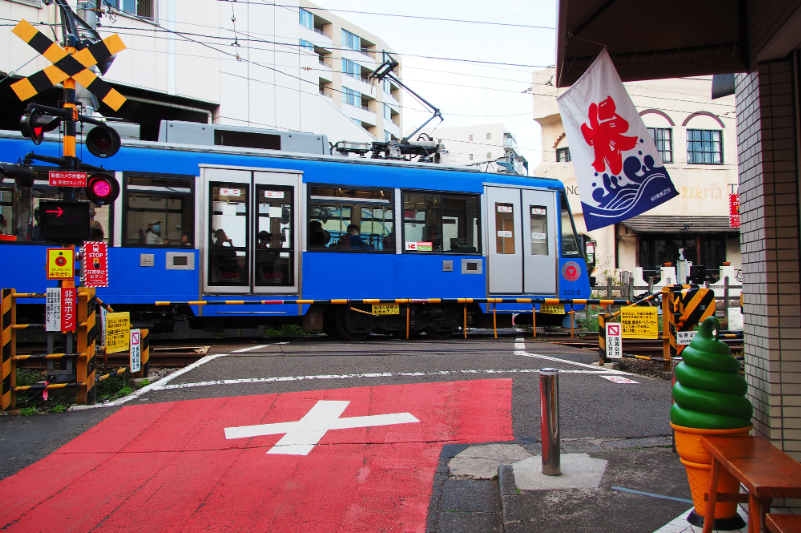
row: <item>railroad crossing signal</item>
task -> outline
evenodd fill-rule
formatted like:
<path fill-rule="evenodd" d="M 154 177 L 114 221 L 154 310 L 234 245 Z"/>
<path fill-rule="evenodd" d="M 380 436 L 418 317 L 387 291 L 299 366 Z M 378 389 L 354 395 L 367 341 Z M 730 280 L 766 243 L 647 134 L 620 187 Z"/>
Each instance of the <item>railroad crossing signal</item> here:
<path fill-rule="evenodd" d="M 12 32 L 27 43 L 39 53 L 52 62 L 51 66 L 11 85 L 12 88 L 22 102 L 70 78 L 75 80 L 116 112 L 127 101 L 124 97 L 89 69 L 100 62 L 105 60 L 126 48 L 120 37 L 115 34 L 72 54 L 54 42 L 23 19 Z"/>

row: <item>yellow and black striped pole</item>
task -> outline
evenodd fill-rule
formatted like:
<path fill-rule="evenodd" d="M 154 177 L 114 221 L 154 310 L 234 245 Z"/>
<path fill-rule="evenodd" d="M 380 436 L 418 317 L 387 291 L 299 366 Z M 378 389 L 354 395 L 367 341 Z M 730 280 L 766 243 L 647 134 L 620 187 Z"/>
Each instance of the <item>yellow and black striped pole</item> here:
<path fill-rule="evenodd" d="M 607 316 L 603 313 L 598 313 L 598 334 L 599 356 L 599 364 L 603 365 L 609 361 L 606 354 L 606 330 L 605 326 Z"/>
<path fill-rule="evenodd" d="M 663 344 L 663 370 L 671 370 L 671 359 L 675 351 L 676 342 L 674 325 L 675 321 L 674 308 L 674 302 L 672 286 L 666 286 L 662 288 L 662 316 L 663 322 L 662 326 Z"/>
<path fill-rule="evenodd" d="M 15 376 L 13 359 L 15 348 L 13 341 L 15 334 L 13 327 L 15 320 L 14 297 L 14 289 L 4 288 L 0 290 L 0 410 L 5 410 L 16 407 L 13 389 L 15 385 Z"/>
<path fill-rule="evenodd" d="M 95 352 L 96 348 L 96 313 L 95 288 L 78 287 L 77 320 L 78 324 L 77 333 L 77 352 L 81 354 L 77 361 L 77 382 L 86 384 L 80 388 L 77 394 L 77 403 L 84 405 L 94 404 L 96 399 L 96 384 L 95 380 L 96 370 Z"/>

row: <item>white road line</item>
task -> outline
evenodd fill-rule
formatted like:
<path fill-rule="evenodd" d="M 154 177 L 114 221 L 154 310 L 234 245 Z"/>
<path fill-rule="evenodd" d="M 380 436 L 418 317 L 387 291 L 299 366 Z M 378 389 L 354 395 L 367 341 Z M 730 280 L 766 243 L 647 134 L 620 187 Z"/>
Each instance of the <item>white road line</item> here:
<path fill-rule="evenodd" d="M 174 379 L 203 365 L 217 358 L 223 357 L 229 354 L 216 354 L 206 356 L 195 362 L 157 381 L 137 390 L 129 395 L 111 402 L 92 405 L 77 405 L 73 406 L 68 410 L 81 410 L 106 407 L 113 407 L 125 403 L 151 391 L 161 390 L 168 383 Z"/>
<path fill-rule="evenodd" d="M 629 373 L 617 370 L 603 368 L 596 366 L 548 356 L 526 352 L 525 349 L 525 343 L 522 338 L 517 338 L 515 344 L 515 350 L 514 354 L 519 356 L 526 357 L 535 358 L 557 362 L 593 369 L 596 369 L 597 373 L 603 373 L 625 375 L 629 375 Z"/>
<path fill-rule="evenodd" d="M 456 375 L 478 375 L 483 374 L 488 375 L 511 374 L 534 374 L 539 373 L 539 369 L 512 369 L 508 370 L 498 369 L 467 369 L 463 370 L 450 370 L 423 372 L 398 372 L 368 373 L 333 375 L 280 376 L 274 377 L 232 379 L 185 383 L 164 386 L 157 390 L 173 390 L 189 388 L 212 386 L 287 382 L 319 380 L 338 380 L 407 377 L 445 376 Z M 618 374 L 622 372 L 607 369 L 598 369 L 594 370 L 561 370 L 560 373 L 569 374 L 584 374 L 601 375 L 609 373 Z"/>
<path fill-rule="evenodd" d="M 232 351 L 231 353 L 241 353 L 250 351 L 266 347 L 267 345 L 257 345 L 255 346 L 249 347 L 237 350 Z"/>

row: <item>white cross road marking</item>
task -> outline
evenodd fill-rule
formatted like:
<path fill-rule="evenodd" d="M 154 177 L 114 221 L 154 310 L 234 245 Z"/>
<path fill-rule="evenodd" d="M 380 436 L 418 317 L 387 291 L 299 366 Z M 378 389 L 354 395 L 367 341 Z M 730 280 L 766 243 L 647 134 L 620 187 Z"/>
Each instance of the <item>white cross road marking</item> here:
<path fill-rule="evenodd" d="M 329 430 L 391 425 L 409 423 L 416 423 L 420 421 L 409 413 L 401 413 L 343 418 L 339 418 L 350 403 L 349 401 L 319 401 L 300 421 L 225 428 L 226 439 L 246 438 L 269 435 L 285 434 L 266 454 L 294 455 L 308 455 Z"/>

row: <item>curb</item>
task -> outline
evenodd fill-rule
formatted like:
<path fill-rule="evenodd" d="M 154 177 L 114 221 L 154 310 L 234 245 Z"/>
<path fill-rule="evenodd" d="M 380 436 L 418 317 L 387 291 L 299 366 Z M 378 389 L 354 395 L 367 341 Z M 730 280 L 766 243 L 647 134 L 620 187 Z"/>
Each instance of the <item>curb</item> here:
<path fill-rule="evenodd" d="M 498 477 L 502 524 L 504 533 L 525 533 L 525 527 L 513 469 L 512 465 L 501 465 L 498 470 Z"/>

